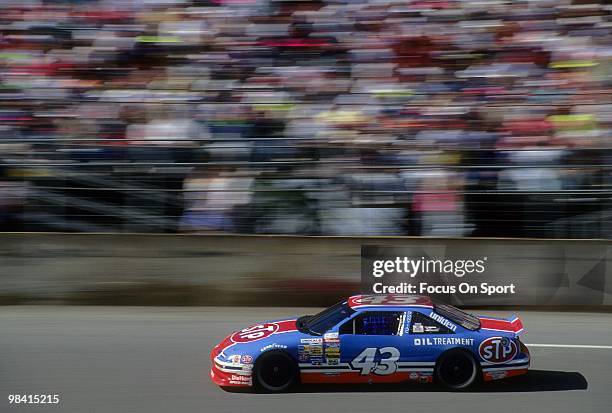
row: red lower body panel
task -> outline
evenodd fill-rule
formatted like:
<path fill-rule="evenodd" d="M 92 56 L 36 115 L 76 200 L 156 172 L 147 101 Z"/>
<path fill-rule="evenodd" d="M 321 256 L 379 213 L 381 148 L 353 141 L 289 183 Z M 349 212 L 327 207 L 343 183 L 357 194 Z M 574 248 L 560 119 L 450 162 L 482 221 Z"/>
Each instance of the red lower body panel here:
<path fill-rule="evenodd" d="M 488 372 L 483 372 L 483 381 L 490 381 L 502 379 L 526 374 L 528 371 L 527 367 L 526 369 L 507 370 Z"/>
<path fill-rule="evenodd" d="M 304 383 L 386 383 L 394 383 L 411 380 L 421 382 L 429 382 L 433 381 L 432 373 L 422 372 L 399 372 L 388 375 L 362 375 L 358 372 L 321 373 L 309 372 L 307 373 L 301 373 L 301 382 Z"/>
<path fill-rule="evenodd" d="M 388 375 L 362 375 L 358 372 L 318 373 L 314 372 L 300 373 L 301 382 L 306 384 L 321 383 L 340 384 L 347 383 L 396 383 L 404 381 L 411 381 L 421 383 L 429 383 L 433 382 L 433 376 L 432 372 L 398 372 Z M 216 384 L 223 387 L 251 387 L 253 378 L 249 375 L 241 375 L 230 372 L 222 371 L 213 363 L 210 373 L 211 380 Z M 502 379 L 527 374 L 528 368 L 502 371 L 483 372 L 483 381 L 490 381 Z"/>

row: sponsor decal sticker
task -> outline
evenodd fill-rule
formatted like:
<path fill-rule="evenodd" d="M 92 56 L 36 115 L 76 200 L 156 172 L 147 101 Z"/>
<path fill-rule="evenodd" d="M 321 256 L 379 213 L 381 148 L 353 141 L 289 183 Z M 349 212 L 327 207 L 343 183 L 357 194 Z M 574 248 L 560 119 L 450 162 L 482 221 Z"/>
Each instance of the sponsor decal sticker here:
<path fill-rule="evenodd" d="M 322 346 L 310 346 L 310 353 L 311 357 L 316 356 L 322 356 L 323 354 L 323 350 Z"/>
<path fill-rule="evenodd" d="M 230 340 L 236 343 L 245 343 L 254 341 L 262 339 L 271 335 L 279 330 L 279 325 L 275 323 L 264 323 L 262 324 L 257 324 L 244 329 L 231 335 Z"/>
<path fill-rule="evenodd" d="M 514 341 L 504 337 L 491 337 L 482 342 L 479 347 L 479 353 L 482 359 L 493 364 L 498 364 L 510 361 L 518 354 L 518 348 Z"/>
<path fill-rule="evenodd" d="M 239 375 L 231 375 L 231 380 L 246 381 L 250 380 L 251 379 L 247 376 Z"/>
<path fill-rule="evenodd" d="M 433 377 L 432 373 L 424 372 L 411 372 L 409 375 L 409 379 L 415 381 L 417 381 L 421 383 L 427 383 L 432 381 Z"/>
<path fill-rule="evenodd" d="M 331 333 L 326 333 L 324 336 L 325 341 L 331 340 L 335 340 L 339 339 L 339 335 L 338 332 L 333 332 Z"/>
<path fill-rule="evenodd" d="M 288 346 L 274 343 L 265 346 L 260 349 L 260 352 L 262 352 L 273 349 L 287 349 L 287 347 Z"/>
<path fill-rule="evenodd" d="M 304 344 L 322 344 L 323 340 L 322 338 L 304 338 L 299 340 L 301 341 L 300 342 Z"/>
<path fill-rule="evenodd" d="M 252 379 L 250 376 L 236 375 L 231 375 L 229 382 L 230 384 L 243 385 L 252 385 Z"/>
<path fill-rule="evenodd" d="M 405 320 L 404 321 L 405 325 L 404 330 L 406 334 L 410 333 L 410 327 L 412 316 L 412 312 L 408 311 L 409 312 L 406 312 Z"/>
<path fill-rule="evenodd" d="M 456 331 L 457 327 L 455 324 L 443 317 L 432 311 L 431 313 L 430 311 L 429 317 L 452 330 L 454 332 Z"/>
<path fill-rule="evenodd" d="M 472 346 L 474 343 L 474 339 L 469 338 L 451 337 L 428 337 L 426 338 L 415 338 L 413 342 L 415 346 L 440 346 L 455 345 Z"/>
<path fill-rule="evenodd" d="M 496 380 L 504 378 L 507 376 L 507 372 L 505 371 L 495 371 L 493 372 L 489 372 L 485 373 L 493 380 Z"/>
<path fill-rule="evenodd" d="M 298 345 L 298 360 L 302 362 L 306 362 L 309 360 L 310 356 L 310 345 Z"/>
<path fill-rule="evenodd" d="M 250 364 L 254 361 L 253 360 L 252 356 L 248 355 L 243 355 L 241 358 L 242 363 L 246 364 Z"/>
<path fill-rule="evenodd" d="M 340 352 L 339 348 L 330 347 L 332 348 L 327 348 L 325 349 L 325 353 L 326 357 L 337 358 L 339 357 L 340 353 Z"/>

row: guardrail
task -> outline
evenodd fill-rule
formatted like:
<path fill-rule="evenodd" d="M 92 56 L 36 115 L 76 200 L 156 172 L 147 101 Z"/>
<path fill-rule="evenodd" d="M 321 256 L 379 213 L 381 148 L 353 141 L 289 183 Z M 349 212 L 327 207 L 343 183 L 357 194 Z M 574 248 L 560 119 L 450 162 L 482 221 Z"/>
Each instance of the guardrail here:
<path fill-rule="evenodd" d="M 0 179 L 0 229 L 7 231 L 120 232 L 182 232 L 220 230 L 238 233 L 292 233 L 314 235 L 442 235 L 568 238 L 612 238 L 612 227 L 606 217 L 612 210 L 611 169 L 608 153 L 602 149 L 599 165 L 588 161 L 542 165 L 532 162 L 517 165 L 502 161 L 498 164 L 428 164 L 358 165 L 344 160 L 307 159 L 263 162 L 225 161 L 218 163 L 210 161 L 186 162 L 180 160 L 138 160 L 133 151 L 153 148 L 133 148 L 124 149 L 132 154 L 121 161 L 36 158 L 34 150 L 29 157 L 6 160 L 0 167 L 6 176 Z M 453 214 L 460 217 L 449 231 L 444 217 L 438 217 L 435 210 L 436 196 L 446 194 L 455 198 Z M 450 177 L 452 188 L 432 189 L 417 182 L 429 173 L 437 173 Z M 197 175 L 217 165 L 234 170 L 224 176 L 227 186 L 211 185 L 211 180 Z M 227 225 L 215 221 L 218 206 L 209 206 L 205 199 L 212 194 L 213 198 L 237 196 L 222 214 Z M 372 230 L 364 230 L 360 223 L 367 214 L 379 216 Z M 432 213 L 417 211 L 416 197 L 426 198 Z M 278 229 L 283 218 L 299 222 L 300 229 Z M 541 182 L 537 175 L 544 169 L 551 173 L 550 183 Z M 300 164 L 302 168 L 294 174 L 280 170 L 292 164 Z M 338 216 L 345 218 L 344 229 L 334 224 Z M 519 176 L 521 183 L 511 182 L 510 176 Z M 462 156 L 479 151 L 455 151 Z M 327 167 L 337 172 L 332 177 Z M 270 203 L 268 194 L 277 197 Z M 585 151 L 571 150 L 575 155 Z M 247 174 L 241 168 L 251 168 Z"/>

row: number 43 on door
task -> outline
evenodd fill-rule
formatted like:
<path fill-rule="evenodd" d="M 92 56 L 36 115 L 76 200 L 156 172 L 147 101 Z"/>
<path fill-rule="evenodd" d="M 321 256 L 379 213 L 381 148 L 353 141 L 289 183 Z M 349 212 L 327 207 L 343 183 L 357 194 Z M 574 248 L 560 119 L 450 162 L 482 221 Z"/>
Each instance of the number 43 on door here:
<path fill-rule="evenodd" d="M 387 375 L 396 372 L 397 368 L 397 361 L 399 360 L 400 354 L 399 350 L 394 347 L 385 347 L 381 348 L 366 348 L 350 362 L 352 369 L 360 370 L 360 375 L 367 375 L 373 373 L 379 375 Z M 381 357 L 380 361 L 375 361 L 377 351 Z"/>

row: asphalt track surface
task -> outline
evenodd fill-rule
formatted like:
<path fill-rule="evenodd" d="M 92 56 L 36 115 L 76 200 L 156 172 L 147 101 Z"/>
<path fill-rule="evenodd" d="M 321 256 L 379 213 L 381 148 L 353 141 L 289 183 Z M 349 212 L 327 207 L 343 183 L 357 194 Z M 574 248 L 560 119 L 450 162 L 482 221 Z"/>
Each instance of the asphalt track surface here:
<path fill-rule="evenodd" d="M 105 307 L 0 307 L 0 412 L 157 412 L 172 413 L 195 412 L 291 412 L 464 412 L 580 412 L 609 412 L 612 403 L 612 314 L 519 312 L 527 330 L 526 343 L 560 345 L 564 347 L 532 347 L 533 364 L 531 373 L 524 377 L 488 384 L 468 393 L 447 392 L 433 385 L 409 385 L 313 386 L 303 387 L 290 394 L 273 395 L 226 392 L 213 385 L 208 378 L 209 363 L 208 356 L 210 348 L 228 333 L 256 321 L 302 314 L 311 309 Z M 8 405 L 8 394 L 59 394 L 59 405 Z"/>

